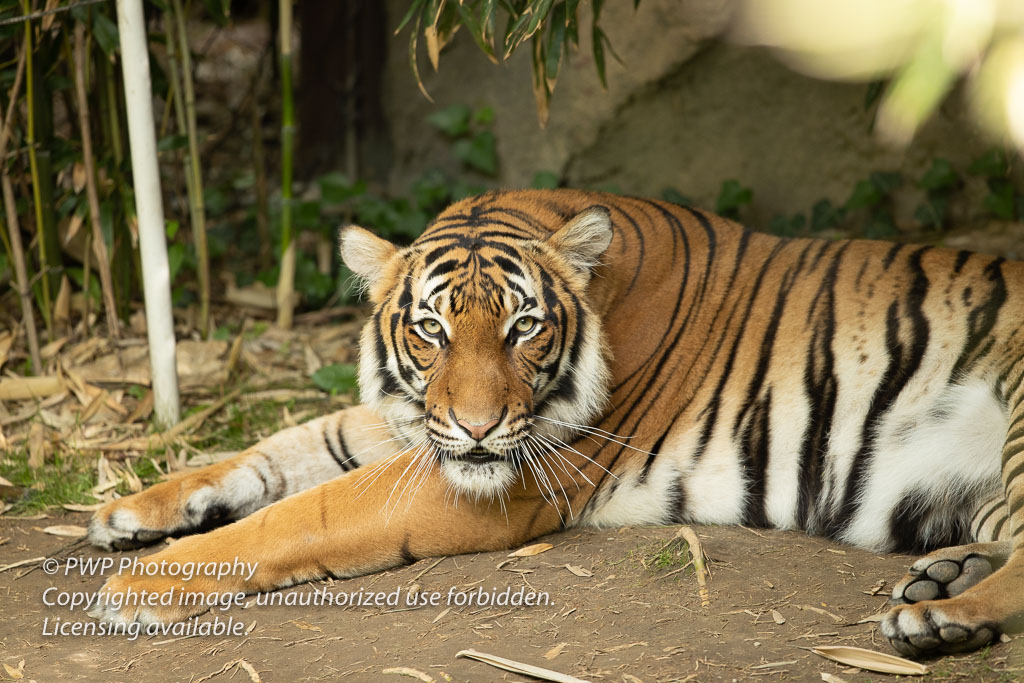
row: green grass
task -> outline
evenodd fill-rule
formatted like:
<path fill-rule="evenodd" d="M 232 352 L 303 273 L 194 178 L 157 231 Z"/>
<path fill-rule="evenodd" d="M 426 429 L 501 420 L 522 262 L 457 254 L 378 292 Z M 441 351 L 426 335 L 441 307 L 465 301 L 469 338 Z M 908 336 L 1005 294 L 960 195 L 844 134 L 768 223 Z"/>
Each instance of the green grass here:
<path fill-rule="evenodd" d="M 20 500 L 10 501 L 14 506 L 10 513 L 18 515 L 34 514 L 65 503 L 91 504 L 97 502 L 88 492 L 96 483 L 95 459 L 80 456 L 55 454 L 52 462 L 36 470 L 29 467 L 27 451 L 13 451 L 0 461 L 0 474 L 17 486 L 25 487 L 25 494 Z"/>

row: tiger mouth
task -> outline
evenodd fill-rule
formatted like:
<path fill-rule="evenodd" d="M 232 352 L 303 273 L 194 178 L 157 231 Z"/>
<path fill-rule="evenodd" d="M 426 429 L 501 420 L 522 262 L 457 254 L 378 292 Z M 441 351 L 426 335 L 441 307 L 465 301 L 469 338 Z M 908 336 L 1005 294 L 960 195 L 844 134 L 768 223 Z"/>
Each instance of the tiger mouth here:
<path fill-rule="evenodd" d="M 468 462 L 475 464 L 485 464 L 503 459 L 501 455 L 479 447 L 476 447 L 467 452 L 456 455 L 448 455 L 447 458 L 454 461 Z"/>

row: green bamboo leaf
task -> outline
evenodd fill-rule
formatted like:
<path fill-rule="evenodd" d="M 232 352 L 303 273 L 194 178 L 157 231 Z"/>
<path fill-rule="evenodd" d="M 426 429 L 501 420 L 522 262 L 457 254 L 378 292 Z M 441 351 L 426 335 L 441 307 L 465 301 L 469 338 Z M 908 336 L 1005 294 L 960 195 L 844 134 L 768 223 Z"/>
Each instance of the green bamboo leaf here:
<path fill-rule="evenodd" d="M 412 18 L 422 7 L 427 0 L 414 0 L 405 14 L 394 32 L 396 36 L 408 23 Z"/>
<path fill-rule="evenodd" d="M 579 4 L 579 0 L 567 0 L 566 5 L 566 26 L 569 26 L 570 21 L 574 22 L 576 18 L 576 14 Z"/>
<path fill-rule="evenodd" d="M 531 18 L 527 26 L 526 32 L 524 39 L 533 36 L 541 26 L 542 23 L 551 10 L 554 0 L 540 0 L 535 7 L 531 7 Z"/>
<path fill-rule="evenodd" d="M 97 43 L 107 56 L 114 54 L 118 50 L 119 42 L 119 36 L 116 24 L 104 14 L 98 12 L 93 15 L 93 35 Z"/>
<path fill-rule="evenodd" d="M 566 6 L 564 2 L 553 7 L 547 44 L 545 48 L 545 76 L 553 89 L 554 82 L 558 75 L 560 66 L 566 32 L 564 17 L 566 10 Z"/>
<path fill-rule="evenodd" d="M 411 68 L 418 87 L 423 95 L 431 102 L 433 102 L 432 98 L 429 94 L 424 85 L 418 69 L 417 52 L 417 42 L 423 15 L 417 17 L 415 26 L 410 36 L 409 51 L 409 59 Z"/>
<path fill-rule="evenodd" d="M 491 61 L 497 63 L 497 59 L 492 46 L 486 34 L 485 25 L 474 15 L 466 4 L 461 3 L 456 5 L 458 12 L 463 24 L 467 27 L 473 40 L 477 45 L 487 56 Z"/>
<path fill-rule="evenodd" d="M 598 76 L 603 89 L 607 90 L 606 69 L 604 50 L 604 35 L 602 30 L 595 24 L 592 31 L 592 43 L 593 55 Z M 595 17 L 597 10 L 598 4 L 595 0 Z"/>

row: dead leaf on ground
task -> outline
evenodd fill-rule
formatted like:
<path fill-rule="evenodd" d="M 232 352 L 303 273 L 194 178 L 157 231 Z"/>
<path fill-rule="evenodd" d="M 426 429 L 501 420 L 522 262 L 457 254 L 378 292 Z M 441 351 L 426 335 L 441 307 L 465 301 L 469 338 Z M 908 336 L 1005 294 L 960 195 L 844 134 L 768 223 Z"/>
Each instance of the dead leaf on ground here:
<path fill-rule="evenodd" d="M 13 343 L 14 337 L 13 333 L 10 331 L 5 331 L 0 334 L 0 368 L 1 370 L 7 359 L 11 347 Z"/>
<path fill-rule="evenodd" d="M 8 677 L 16 680 L 24 679 L 24 672 L 25 660 L 21 659 L 16 668 L 12 667 L 5 663 L 3 665 Z"/>
<path fill-rule="evenodd" d="M 554 547 L 553 544 L 547 543 L 538 543 L 523 547 L 509 554 L 508 557 L 524 557 L 533 556 L 544 552 Z"/>
<path fill-rule="evenodd" d="M 825 683 L 846 683 L 846 679 L 844 679 L 834 674 L 826 672 L 820 672 L 821 678 Z"/>
<path fill-rule="evenodd" d="M 40 422 L 35 422 L 30 426 L 29 437 L 29 455 L 28 464 L 31 469 L 38 469 L 44 464 L 46 457 L 47 451 L 44 426 Z"/>
<path fill-rule="evenodd" d="M 548 660 L 552 660 L 565 651 L 568 643 L 562 642 L 556 645 L 546 652 L 543 657 Z"/>
<path fill-rule="evenodd" d="M 593 576 L 592 572 L 582 567 L 576 565 L 566 564 L 565 563 L 564 567 L 576 576 L 579 577 L 588 578 Z"/>
<path fill-rule="evenodd" d="M 0 400 L 5 401 L 32 399 L 41 399 L 64 391 L 64 384 L 58 376 L 38 376 L 36 377 L 7 377 L 0 379 Z"/>
<path fill-rule="evenodd" d="M 425 683 L 435 683 L 435 679 L 423 672 L 407 667 L 391 667 L 383 670 L 381 674 L 388 675 L 399 675 L 414 678 Z"/>
<path fill-rule="evenodd" d="M 456 657 L 463 657 L 479 661 L 500 669 L 556 683 L 590 683 L 581 679 L 566 674 L 486 653 L 470 649 L 457 652 Z"/>
<path fill-rule="evenodd" d="M 64 537 L 75 538 L 83 537 L 87 535 L 87 530 L 83 527 L 75 525 L 53 525 L 41 529 L 37 529 L 47 534 Z"/>
<path fill-rule="evenodd" d="M 103 507 L 104 503 L 86 504 L 63 503 L 62 506 L 66 510 L 78 512 L 93 512 Z"/>
<path fill-rule="evenodd" d="M 307 622 L 299 620 L 291 620 L 290 624 L 291 623 L 302 630 L 306 630 L 318 632 L 322 632 L 323 629 L 321 627 L 310 624 Z"/>
<path fill-rule="evenodd" d="M 771 613 L 773 620 L 777 625 L 781 625 L 786 623 L 786 618 L 778 611 L 772 608 Z"/>
<path fill-rule="evenodd" d="M 856 647 L 844 646 L 821 646 L 810 648 L 812 652 L 828 659 L 850 666 L 881 673 L 904 675 L 923 675 L 928 673 L 928 668 L 922 664 L 897 656 Z"/>

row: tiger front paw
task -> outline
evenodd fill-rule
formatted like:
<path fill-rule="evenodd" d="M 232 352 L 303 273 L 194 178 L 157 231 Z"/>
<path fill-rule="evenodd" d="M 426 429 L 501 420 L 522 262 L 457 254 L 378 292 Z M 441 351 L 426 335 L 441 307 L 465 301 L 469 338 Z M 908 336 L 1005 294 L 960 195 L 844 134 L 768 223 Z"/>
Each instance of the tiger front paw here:
<path fill-rule="evenodd" d="M 938 653 L 951 653 L 968 651 L 980 648 L 995 639 L 1000 632 L 997 624 L 979 615 L 970 602 L 962 599 L 934 600 L 896 606 L 887 613 L 881 624 L 881 630 L 893 648 L 902 654 L 915 657 Z"/>
<path fill-rule="evenodd" d="M 890 603 L 894 605 L 911 604 L 924 601 L 955 597 L 988 577 L 1005 562 L 1010 550 L 1005 543 L 978 543 L 969 545 L 948 547 L 937 550 L 915 561 L 906 574 L 894 587 Z"/>
<path fill-rule="evenodd" d="M 127 550 L 143 547 L 165 537 L 194 533 L 218 526 L 233 518 L 232 508 L 224 498 L 223 493 L 213 486 L 200 486 L 183 481 L 161 483 L 145 491 L 110 502 L 95 513 L 89 525 L 89 539 L 92 544 L 107 550 Z"/>
<path fill-rule="evenodd" d="M 153 576 L 136 576 L 121 574 L 109 578 L 98 593 L 94 604 L 87 613 L 95 619 L 115 624 L 140 624 L 144 626 L 182 621 L 207 611 L 207 601 L 192 592 L 197 587 L 190 587 L 186 592 L 183 582 L 173 577 Z"/>

